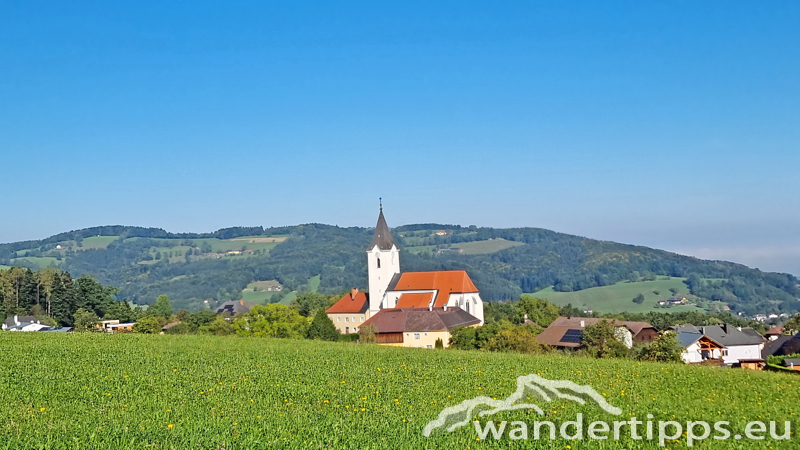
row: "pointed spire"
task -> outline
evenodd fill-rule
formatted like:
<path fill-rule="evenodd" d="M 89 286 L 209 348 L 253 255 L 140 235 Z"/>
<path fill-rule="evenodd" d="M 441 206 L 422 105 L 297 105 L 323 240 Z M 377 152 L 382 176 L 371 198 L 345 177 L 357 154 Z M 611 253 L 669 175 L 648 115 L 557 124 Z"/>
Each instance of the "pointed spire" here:
<path fill-rule="evenodd" d="M 376 226 L 373 238 L 369 246 L 369 250 L 373 248 L 377 245 L 380 250 L 390 250 L 395 244 L 391 235 L 391 233 L 384 216 L 382 208 L 382 202 L 381 200 L 379 218 Z"/>

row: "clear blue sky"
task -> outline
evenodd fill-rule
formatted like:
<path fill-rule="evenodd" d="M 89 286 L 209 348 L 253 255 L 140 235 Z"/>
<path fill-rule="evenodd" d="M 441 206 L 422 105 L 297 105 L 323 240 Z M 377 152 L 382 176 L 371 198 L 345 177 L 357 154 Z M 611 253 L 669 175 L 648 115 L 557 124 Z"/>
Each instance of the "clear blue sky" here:
<path fill-rule="evenodd" d="M 391 227 L 420 221 L 501 227 L 535 226 L 602 239 L 651 246 L 705 257 L 731 259 L 770 270 L 800 272 L 800 3 L 796 2 L 581 2 L 292 2 L 54 2 L 14 1 L 0 3 L 0 160 L 3 213 L 0 217 L 0 242 L 42 238 L 62 231 L 106 224 L 152 226 L 174 231 L 209 231 L 233 225 L 282 225 L 312 222 L 373 227 L 381 195 Z"/>

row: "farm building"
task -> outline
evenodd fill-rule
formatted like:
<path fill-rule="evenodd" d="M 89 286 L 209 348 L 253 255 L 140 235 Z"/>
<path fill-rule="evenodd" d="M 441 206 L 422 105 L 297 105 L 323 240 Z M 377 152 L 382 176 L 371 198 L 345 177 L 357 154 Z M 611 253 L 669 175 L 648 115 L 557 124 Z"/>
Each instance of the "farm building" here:
<path fill-rule="evenodd" d="M 364 323 L 363 327 L 371 325 L 375 327 L 375 335 L 376 343 L 384 345 L 434 349 L 437 340 L 441 340 L 443 347 L 448 347 L 450 338 L 450 331 L 457 326 L 479 326 L 480 320 L 458 307 L 443 307 L 441 308 L 403 308 L 385 309 Z"/>

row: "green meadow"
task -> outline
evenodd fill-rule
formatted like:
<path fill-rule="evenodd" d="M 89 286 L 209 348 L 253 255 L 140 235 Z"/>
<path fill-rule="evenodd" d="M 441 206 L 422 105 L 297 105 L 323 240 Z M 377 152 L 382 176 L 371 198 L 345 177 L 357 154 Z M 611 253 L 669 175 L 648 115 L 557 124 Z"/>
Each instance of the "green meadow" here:
<path fill-rule="evenodd" d="M 476 241 L 470 242 L 456 243 L 449 246 L 462 249 L 462 254 L 487 254 L 496 252 L 517 246 L 524 245 L 524 243 L 506 240 L 501 238 L 490 240 Z M 408 247 L 407 250 L 412 253 L 420 253 L 429 251 L 436 252 L 437 246 L 431 245 L 423 246 Z"/>
<path fill-rule="evenodd" d="M 783 431 L 783 421 L 796 421 L 800 412 L 800 378 L 790 374 L 613 360 L 601 360 L 559 355 L 531 356 L 514 354 L 396 348 L 367 345 L 257 338 L 199 336 L 18 333 L 0 333 L 0 441 L 2 449 L 266 449 L 424 449 L 542 448 L 567 449 L 659 449 L 656 441 L 633 440 L 625 428 L 618 439 L 605 441 L 550 439 L 522 441 L 479 439 L 472 423 L 451 432 L 436 430 L 426 439 L 422 429 L 445 408 L 479 396 L 503 399 L 514 393 L 518 376 L 535 374 L 550 380 L 567 380 L 593 388 L 610 404 L 621 409 L 621 416 L 604 412 L 595 401 L 523 399 L 543 407 L 543 417 L 526 408 L 485 417 L 473 416 L 484 424 L 488 419 L 527 422 L 547 420 L 560 425 L 582 414 L 585 422 L 627 420 L 634 416 L 646 421 L 649 413 L 655 421 L 729 421 L 729 430 L 740 434 L 751 420 L 779 421 L 778 434 Z M 797 435 L 791 433 L 789 441 L 776 441 L 769 437 L 763 441 L 705 439 L 694 443 L 693 449 L 798 449 Z M 665 449 L 687 448 L 686 435 L 665 442 Z"/>
<path fill-rule="evenodd" d="M 535 297 L 546 299 L 557 305 L 562 306 L 569 304 L 581 309 L 589 309 L 606 313 L 663 311 L 676 312 L 698 310 L 698 308 L 691 306 L 677 306 L 667 309 L 655 307 L 658 300 L 665 300 L 671 297 L 670 288 L 678 289 L 679 295 L 689 296 L 688 288 L 683 282 L 684 278 L 672 278 L 668 280 L 663 280 L 636 282 L 622 282 L 609 286 L 598 287 L 572 292 L 557 292 L 549 288 L 530 294 Z M 646 298 L 643 304 L 632 303 L 632 299 L 640 293 Z M 659 295 L 655 295 L 654 291 L 659 291 Z"/>

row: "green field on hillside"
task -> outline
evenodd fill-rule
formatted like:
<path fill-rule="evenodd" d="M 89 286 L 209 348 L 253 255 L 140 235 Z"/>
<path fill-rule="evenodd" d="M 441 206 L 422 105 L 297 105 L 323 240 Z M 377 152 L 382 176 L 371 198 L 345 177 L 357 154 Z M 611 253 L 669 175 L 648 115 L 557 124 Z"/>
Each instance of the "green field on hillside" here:
<path fill-rule="evenodd" d="M 487 254 L 492 253 L 516 246 L 524 245 L 524 243 L 506 240 L 498 237 L 497 239 L 458 243 L 447 246 L 451 248 L 460 248 L 463 254 Z M 420 253 L 428 251 L 436 252 L 437 246 L 430 245 L 426 246 L 407 247 L 406 250 L 412 253 Z"/>
<path fill-rule="evenodd" d="M 689 296 L 688 288 L 683 282 L 684 278 L 672 278 L 668 280 L 662 280 L 630 283 L 624 282 L 609 286 L 598 287 L 572 292 L 556 292 L 549 288 L 530 294 L 535 297 L 547 299 L 556 305 L 563 306 L 570 304 L 580 309 L 589 309 L 600 312 L 608 313 L 627 312 L 647 312 L 652 311 L 671 312 L 690 311 L 699 309 L 692 306 L 677 306 L 666 309 L 662 308 L 656 308 L 656 302 L 660 299 L 665 300 L 671 297 L 670 288 L 676 288 L 682 296 Z M 640 304 L 633 303 L 632 299 L 641 292 L 645 298 L 644 303 Z M 659 291 L 661 295 L 656 295 L 653 291 Z"/>
<path fill-rule="evenodd" d="M 264 281 L 251 282 L 242 292 L 242 299 L 246 301 L 251 301 L 260 304 L 266 303 L 273 295 L 278 293 L 278 291 L 268 291 L 269 287 L 281 285 L 278 281 L 274 280 Z"/>
<path fill-rule="evenodd" d="M 591 421 L 625 421 L 635 416 L 644 422 L 650 413 L 656 421 L 727 421 L 732 434 L 743 433 L 748 421 L 778 421 L 777 434 L 782 434 L 785 420 L 797 421 L 800 401 L 800 378 L 791 374 L 633 362 L 625 360 L 599 360 L 559 355 L 537 356 L 443 350 L 406 349 L 367 345 L 271 339 L 200 336 L 18 333 L 0 333 L 0 424 L 3 449 L 256 449 L 271 448 L 312 449 L 480 449 L 484 448 L 625 449 L 658 449 L 657 441 L 632 440 L 629 428 L 622 428 L 619 440 L 590 441 L 585 430 Z M 506 434 L 501 441 L 478 439 L 472 423 L 449 432 L 437 430 L 426 439 L 422 429 L 444 409 L 479 396 L 503 399 L 514 393 L 518 377 L 530 374 L 589 386 L 622 413 L 616 416 L 601 410 L 596 400 L 585 397 L 585 404 L 558 397 L 549 402 L 525 396 L 522 400 L 542 406 L 543 417 L 527 408 L 485 416 L 472 415 L 485 426 L 487 419 L 528 422 L 533 441 L 533 421 L 551 421 L 558 427 L 582 414 L 584 423 L 583 440 L 548 439 L 546 430 L 541 442 L 514 442 Z M 767 431 L 765 441 L 707 440 L 695 441 L 693 449 L 798 449 L 796 434 L 787 441 L 775 441 Z M 686 448 L 687 437 L 679 435 L 664 448 Z"/>
<path fill-rule="evenodd" d="M 11 260 L 12 264 L 19 264 L 25 262 L 32 264 L 37 268 L 41 269 L 52 266 L 57 266 L 61 263 L 54 257 L 24 257 L 22 258 L 18 258 Z"/>

